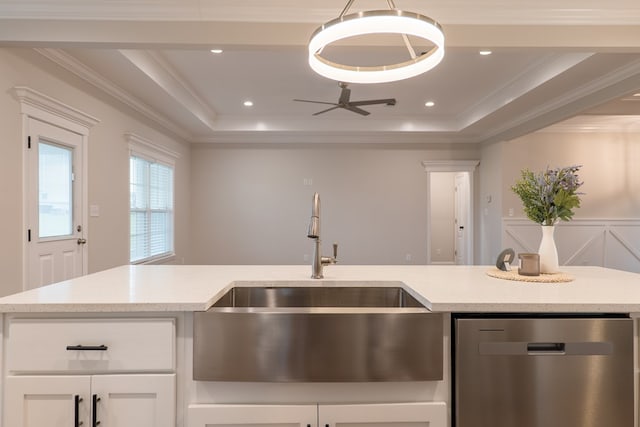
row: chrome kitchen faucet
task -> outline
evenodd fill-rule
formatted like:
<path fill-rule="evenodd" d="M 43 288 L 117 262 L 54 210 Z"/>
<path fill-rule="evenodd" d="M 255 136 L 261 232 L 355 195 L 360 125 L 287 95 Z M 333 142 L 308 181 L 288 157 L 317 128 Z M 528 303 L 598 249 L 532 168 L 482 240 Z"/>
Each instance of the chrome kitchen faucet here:
<path fill-rule="evenodd" d="M 316 192 L 313 197 L 312 212 L 307 237 L 315 240 L 313 260 L 312 261 L 312 274 L 311 278 L 316 279 L 323 279 L 323 265 L 335 264 L 337 261 L 337 243 L 333 243 L 333 257 L 327 257 L 319 255 L 321 251 L 320 246 L 320 199 L 318 193 Z"/>

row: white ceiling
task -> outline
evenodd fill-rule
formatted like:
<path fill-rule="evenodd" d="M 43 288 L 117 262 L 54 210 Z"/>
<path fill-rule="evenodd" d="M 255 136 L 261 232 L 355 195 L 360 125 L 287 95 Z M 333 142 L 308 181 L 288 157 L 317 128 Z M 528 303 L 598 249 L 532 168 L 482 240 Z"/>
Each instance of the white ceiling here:
<path fill-rule="evenodd" d="M 162 0 L 0 0 L 0 45 L 30 47 L 144 115 L 158 125 L 191 142 L 460 142 L 477 143 L 512 138 L 571 118 L 570 128 L 634 128 L 640 121 L 640 97 L 630 96 L 640 90 L 640 3 L 636 0 L 521 0 L 444 0 L 438 1 L 396 0 L 397 7 L 431 16 L 442 24 L 448 42 L 444 61 L 432 71 L 405 81 L 373 85 L 350 85 L 352 100 L 395 97 L 396 106 L 377 105 L 364 107 L 372 114 L 365 117 L 340 109 L 312 117 L 324 105 L 293 102 L 294 97 L 333 103 L 341 93 L 337 83 L 312 73 L 306 62 L 306 42 L 314 28 L 338 15 L 346 2 L 330 0 Z M 406 52 L 400 38 L 357 39 L 352 45 L 335 47 L 332 54 L 352 61 L 387 62 Z M 386 8 L 385 0 L 358 0 L 353 10 Z M 481 47 L 494 50 L 491 56 L 479 56 Z M 208 51 L 215 46 L 225 50 L 217 56 Z M 250 109 L 242 105 L 248 98 L 255 103 Z M 427 100 L 435 101 L 435 107 L 425 108 Z"/>

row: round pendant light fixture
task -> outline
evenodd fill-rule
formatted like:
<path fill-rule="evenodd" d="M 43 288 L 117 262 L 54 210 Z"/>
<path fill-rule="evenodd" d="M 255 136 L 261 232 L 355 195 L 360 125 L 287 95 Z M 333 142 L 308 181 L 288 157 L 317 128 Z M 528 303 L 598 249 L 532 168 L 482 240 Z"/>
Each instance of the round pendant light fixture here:
<path fill-rule="evenodd" d="M 437 66 L 444 57 L 444 36 L 441 26 L 431 18 L 420 14 L 396 9 L 392 0 L 387 0 L 390 10 L 374 10 L 345 15 L 354 0 L 350 0 L 339 17 L 324 24 L 313 33 L 308 46 L 309 64 L 314 71 L 323 76 L 337 81 L 353 83 L 380 83 L 401 80 L 419 75 Z M 396 34 L 401 35 L 408 50 L 410 58 L 405 61 L 391 64 L 371 66 L 359 66 L 336 63 L 322 56 L 323 49 L 335 42 L 351 37 L 369 35 L 372 34 Z M 433 47 L 417 56 L 407 37 L 412 36 L 428 41 Z"/>

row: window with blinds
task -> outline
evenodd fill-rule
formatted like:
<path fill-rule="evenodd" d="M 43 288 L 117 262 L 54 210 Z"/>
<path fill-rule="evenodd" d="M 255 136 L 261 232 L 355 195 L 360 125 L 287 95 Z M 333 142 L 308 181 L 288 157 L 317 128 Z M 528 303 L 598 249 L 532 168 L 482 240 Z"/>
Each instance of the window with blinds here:
<path fill-rule="evenodd" d="M 172 166 L 132 154 L 130 158 L 130 261 L 135 264 L 174 254 L 174 198 L 173 194 L 174 180 L 174 170 Z"/>

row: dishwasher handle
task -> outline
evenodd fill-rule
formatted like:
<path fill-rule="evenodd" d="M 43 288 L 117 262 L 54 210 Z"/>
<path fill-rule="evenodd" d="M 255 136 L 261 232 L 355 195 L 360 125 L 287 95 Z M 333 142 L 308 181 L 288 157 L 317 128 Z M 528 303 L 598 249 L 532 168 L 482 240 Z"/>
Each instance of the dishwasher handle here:
<path fill-rule="evenodd" d="M 531 342 L 527 344 L 527 354 L 565 354 L 565 343 L 559 342 Z"/>
<path fill-rule="evenodd" d="M 544 356 L 548 355 L 555 356 L 600 356 L 613 354 L 613 343 L 606 341 L 563 342 L 540 342 L 518 341 L 487 341 L 479 343 L 478 350 L 480 355 L 493 356 Z"/>

